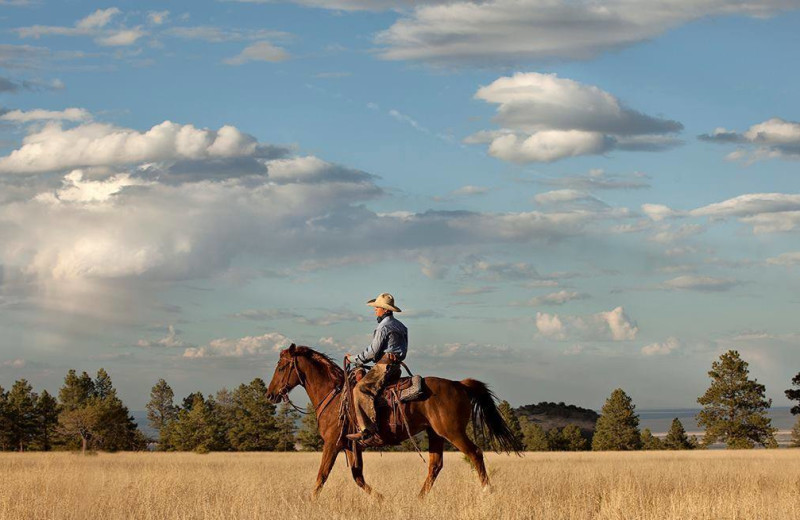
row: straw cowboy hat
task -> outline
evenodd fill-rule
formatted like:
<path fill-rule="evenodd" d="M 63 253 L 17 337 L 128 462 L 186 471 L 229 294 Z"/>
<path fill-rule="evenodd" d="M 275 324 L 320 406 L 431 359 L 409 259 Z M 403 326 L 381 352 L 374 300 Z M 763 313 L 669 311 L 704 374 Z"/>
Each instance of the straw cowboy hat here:
<path fill-rule="evenodd" d="M 394 302 L 394 298 L 391 294 L 387 293 L 382 293 L 376 298 L 368 301 L 367 304 L 372 307 L 378 307 L 387 310 L 395 312 L 402 312 L 399 308 L 395 306 Z"/>

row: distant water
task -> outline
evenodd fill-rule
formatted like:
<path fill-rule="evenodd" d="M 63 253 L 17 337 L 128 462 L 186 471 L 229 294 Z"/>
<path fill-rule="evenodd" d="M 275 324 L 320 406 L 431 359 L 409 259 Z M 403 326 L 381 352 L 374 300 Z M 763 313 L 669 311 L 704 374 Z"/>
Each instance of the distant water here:
<path fill-rule="evenodd" d="M 699 432 L 703 429 L 697 425 L 696 419 L 696 415 L 700 412 L 699 408 L 685 408 L 681 409 L 647 409 L 637 410 L 640 420 L 640 429 L 648 428 L 654 433 L 666 433 L 669 429 L 673 419 L 677 417 L 681 422 L 687 432 Z M 791 430 L 797 418 L 791 415 L 789 407 L 774 407 L 769 410 L 768 414 L 772 421 L 772 426 L 778 428 L 778 430 Z"/>

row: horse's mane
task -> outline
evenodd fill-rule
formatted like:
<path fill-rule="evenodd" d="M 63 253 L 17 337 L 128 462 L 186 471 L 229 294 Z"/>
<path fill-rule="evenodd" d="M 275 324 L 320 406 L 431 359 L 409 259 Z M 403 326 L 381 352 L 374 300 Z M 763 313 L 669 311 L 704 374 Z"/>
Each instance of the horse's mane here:
<path fill-rule="evenodd" d="M 343 371 L 330 356 L 306 346 L 295 346 L 295 355 L 303 356 L 307 358 L 317 365 L 321 366 L 331 380 L 336 381 L 341 381 L 343 378 Z"/>

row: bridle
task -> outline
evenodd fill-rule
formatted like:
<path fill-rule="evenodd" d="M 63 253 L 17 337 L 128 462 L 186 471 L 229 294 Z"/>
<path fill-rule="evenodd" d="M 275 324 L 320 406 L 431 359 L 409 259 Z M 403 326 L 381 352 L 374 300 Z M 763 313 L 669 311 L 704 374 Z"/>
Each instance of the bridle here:
<path fill-rule="evenodd" d="M 290 355 L 290 359 L 288 369 L 283 372 L 283 383 L 277 393 L 280 399 L 291 406 L 295 410 L 303 415 L 307 415 L 311 413 L 294 404 L 289 397 L 290 385 L 290 377 L 293 371 L 297 376 L 298 382 L 300 386 L 306 387 L 306 379 L 299 368 L 296 355 Z M 324 412 L 328 405 L 341 390 L 341 386 L 337 385 L 326 395 L 318 405 L 314 406 L 314 413 L 319 421 L 320 414 Z"/>

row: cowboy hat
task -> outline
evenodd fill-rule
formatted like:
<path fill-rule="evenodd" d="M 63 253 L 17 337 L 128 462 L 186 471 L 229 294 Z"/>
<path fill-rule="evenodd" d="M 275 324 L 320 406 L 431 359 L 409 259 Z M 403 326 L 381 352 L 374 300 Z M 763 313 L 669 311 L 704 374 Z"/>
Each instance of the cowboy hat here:
<path fill-rule="evenodd" d="M 377 298 L 367 301 L 367 305 L 374 307 L 378 307 L 387 310 L 395 312 L 402 312 L 399 308 L 394 305 L 394 298 L 391 294 L 387 293 L 381 293 Z"/>

